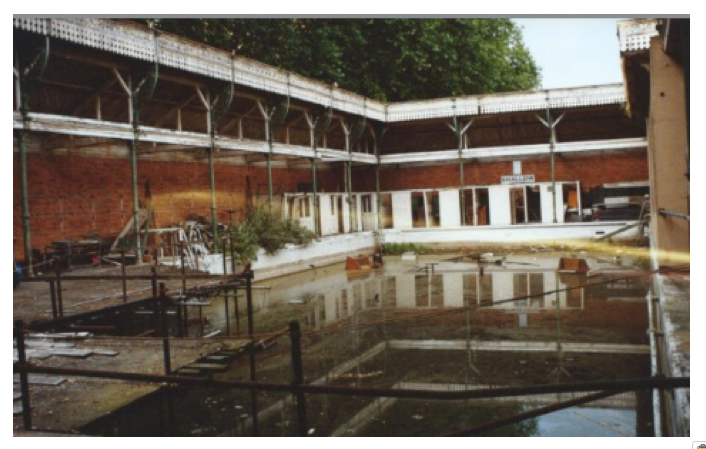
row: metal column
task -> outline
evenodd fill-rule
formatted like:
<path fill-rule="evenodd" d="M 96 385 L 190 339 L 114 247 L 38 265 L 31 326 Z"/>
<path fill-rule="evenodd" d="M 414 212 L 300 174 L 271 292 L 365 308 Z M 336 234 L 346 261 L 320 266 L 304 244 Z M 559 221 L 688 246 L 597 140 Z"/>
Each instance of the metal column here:
<path fill-rule="evenodd" d="M 342 118 L 340 121 L 341 127 L 344 133 L 345 141 L 345 150 L 348 154 L 348 160 L 345 162 L 346 166 L 346 186 L 349 208 L 349 232 L 353 232 L 354 228 L 353 203 L 352 190 L 352 148 L 360 139 L 365 129 L 365 117 L 362 117 L 361 119 L 351 124 L 347 124 Z"/>
<path fill-rule="evenodd" d="M 142 251 L 140 237 L 139 199 L 138 190 L 137 159 L 137 148 L 139 140 L 140 126 L 139 116 L 141 109 L 153 93 L 157 83 L 159 63 L 156 59 L 152 69 L 137 75 L 134 84 L 131 76 L 126 83 L 117 69 L 113 67 L 113 73 L 125 92 L 128 96 L 128 103 L 130 119 L 133 129 L 133 138 L 130 142 L 130 156 L 131 176 L 133 203 L 133 221 L 135 238 L 136 264 L 142 264 Z M 157 40 L 155 35 L 155 47 L 157 44 Z"/>
<path fill-rule="evenodd" d="M 27 263 L 27 271 L 29 276 L 33 276 L 33 266 L 30 235 L 30 219 L 28 190 L 26 133 L 28 133 L 29 110 L 28 103 L 29 92 L 35 83 L 42 75 L 47 65 L 50 48 L 49 36 L 45 36 L 34 42 L 40 49 L 28 48 L 32 44 L 29 39 L 19 39 L 16 35 L 14 41 L 18 43 L 17 54 L 15 58 L 15 74 L 17 78 L 16 89 L 19 93 L 18 104 L 22 119 L 22 128 L 18 133 L 18 145 L 21 188 L 22 221 L 24 252 Z"/>
<path fill-rule="evenodd" d="M 217 217 L 215 176 L 214 167 L 214 153 L 217 149 L 216 139 L 218 122 L 221 117 L 229 108 L 232 102 L 234 91 L 234 61 L 231 56 L 231 80 L 229 84 L 223 88 L 214 90 L 213 96 L 209 88 L 205 96 L 197 86 L 196 91 L 198 95 L 207 110 L 207 130 L 210 136 L 211 145 L 208 151 L 209 178 L 210 182 L 211 210 L 212 230 L 214 241 L 218 241 Z"/>
<path fill-rule="evenodd" d="M 456 116 L 456 102 L 454 98 L 453 108 L 454 110 L 454 115 L 452 123 L 447 123 L 447 125 L 455 135 L 457 140 L 458 156 L 459 160 L 460 192 L 461 214 L 461 224 L 466 226 L 466 213 L 465 190 L 463 155 L 463 151 L 465 148 L 465 133 L 472 124 L 474 120 L 470 120 L 465 126 L 462 121 Z"/>
<path fill-rule="evenodd" d="M 546 121 L 537 115 L 537 118 L 549 129 L 550 133 L 549 145 L 550 151 L 551 176 L 552 188 L 552 199 L 553 223 L 557 223 L 556 198 L 556 186 L 555 163 L 555 157 L 556 135 L 555 128 L 565 115 L 565 113 L 561 115 L 557 120 L 553 120 L 549 107 L 546 108 Z"/>
<path fill-rule="evenodd" d="M 331 122 L 332 110 L 329 108 L 322 110 L 316 110 L 311 113 L 305 111 L 304 116 L 309 128 L 310 134 L 310 144 L 313 154 L 311 161 L 312 179 L 312 183 L 314 231 L 317 236 L 321 236 L 321 227 L 320 218 L 321 214 L 318 193 L 318 188 L 316 175 L 317 173 L 317 165 L 316 165 L 318 142 L 319 138 L 326 132 Z"/>
<path fill-rule="evenodd" d="M 265 137 L 268 144 L 267 163 L 268 197 L 268 207 L 271 211 L 273 200 L 272 166 L 271 168 L 273 151 L 274 125 L 283 123 L 289 110 L 289 96 L 285 97 L 281 97 L 272 95 L 265 104 L 258 100 L 257 105 L 265 122 Z"/>

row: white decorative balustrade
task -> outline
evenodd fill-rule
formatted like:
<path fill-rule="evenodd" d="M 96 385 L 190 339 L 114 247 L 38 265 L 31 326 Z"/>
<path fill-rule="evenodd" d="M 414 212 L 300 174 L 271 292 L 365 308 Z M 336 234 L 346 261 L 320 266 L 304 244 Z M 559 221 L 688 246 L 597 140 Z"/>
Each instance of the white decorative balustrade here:
<path fill-rule="evenodd" d="M 547 108 L 569 108 L 621 103 L 626 100 L 622 84 L 616 84 L 565 89 L 481 95 L 386 104 L 313 80 L 245 58 L 233 57 L 227 52 L 166 33 L 158 32 L 141 25 L 127 21 L 90 18 L 13 18 L 14 28 L 44 34 L 81 45 L 128 57 L 151 62 L 156 61 L 161 65 L 196 74 L 226 81 L 232 80 L 237 84 L 266 92 L 287 95 L 295 99 L 383 122 L 395 122 L 464 116 L 484 115 L 523 111 L 543 110 Z M 656 22 L 620 23 L 621 37 L 621 49 L 640 49 L 649 44 L 649 36 L 656 34 Z"/>
<path fill-rule="evenodd" d="M 651 38 L 658 35 L 657 27 L 658 23 L 658 19 L 631 19 L 617 22 L 618 30 L 618 35 L 620 43 L 620 49 L 621 53 L 630 52 L 641 51 L 649 49 L 650 41 Z"/>

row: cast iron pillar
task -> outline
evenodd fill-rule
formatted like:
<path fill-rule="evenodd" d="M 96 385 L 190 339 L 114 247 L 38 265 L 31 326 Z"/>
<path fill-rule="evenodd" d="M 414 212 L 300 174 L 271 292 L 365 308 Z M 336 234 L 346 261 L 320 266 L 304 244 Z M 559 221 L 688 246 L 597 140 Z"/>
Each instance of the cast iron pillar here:
<path fill-rule="evenodd" d="M 375 148 L 376 163 L 375 168 L 376 201 L 377 223 L 378 230 L 383 229 L 380 195 L 380 173 L 381 157 L 380 153 L 384 137 L 387 131 L 387 127 L 383 127 L 380 123 L 373 126 L 373 140 Z"/>
<path fill-rule="evenodd" d="M 138 187 L 137 156 L 137 149 L 139 141 L 140 128 L 140 112 L 142 108 L 152 95 L 156 86 L 158 78 L 158 61 L 156 55 L 152 70 L 134 71 L 135 79 L 131 74 L 126 82 L 118 70 L 113 68 L 114 75 L 128 97 L 129 116 L 133 129 L 133 138 L 130 142 L 130 157 L 133 210 L 133 223 L 135 239 L 136 264 L 142 264 L 143 251 L 140 236 L 140 215 Z M 155 34 L 155 48 L 157 45 L 157 39 Z M 155 50 L 155 56 L 159 51 Z"/>
<path fill-rule="evenodd" d="M 212 229 L 214 242 L 218 242 L 217 216 L 215 174 L 214 169 L 214 154 L 217 150 L 217 135 L 218 121 L 229 108 L 232 102 L 234 91 L 234 60 L 231 55 L 231 81 L 226 85 L 219 88 L 208 89 L 204 95 L 198 86 L 195 90 L 207 111 L 206 119 L 207 129 L 210 139 L 211 144 L 208 150 L 208 158 L 211 204 L 211 211 Z M 211 93 L 213 89 L 213 96 Z"/>
<path fill-rule="evenodd" d="M 346 188 L 349 211 L 349 232 L 353 232 L 358 229 L 355 222 L 354 224 L 354 212 L 352 190 L 352 149 L 362 136 L 362 135 L 365 130 L 365 116 L 351 123 L 346 123 L 345 119 L 340 119 L 340 123 L 345 137 L 345 150 L 348 154 L 348 159 L 344 162 L 346 165 Z"/>
<path fill-rule="evenodd" d="M 466 226 L 466 212 L 465 189 L 463 151 L 466 147 L 465 134 L 468 129 L 472 124 L 474 120 L 470 120 L 465 124 L 460 120 L 456 114 L 456 101 L 454 98 L 453 105 L 454 114 L 452 123 L 447 123 L 447 125 L 455 135 L 457 142 L 459 165 L 460 195 L 461 211 L 461 224 Z"/>
<path fill-rule="evenodd" d="M 548 128 L 549 132 L 550 166 L 551 166 L 552 198 L 553 223 L 557 223 L 556 194 L 555 158 L 556 134 L 555 130 L 557 125 L 561 121 L 565 114 L 562 114 L 558 119 L 554 120 L 551 114 L 549 107 L 546 108 L 546 121 L 537 115 L 536 117 Z"/>
<path fill-rule="evenodd" d="M 314 231 L 317 236 L 321 236 L 320 209 L 318 194 L 317 176 L 317 156 L 318 140 L 326 131 L 330 124 L 332 116 L 332 110 L 329 108 L 325 109 L 321 109 L 310 112 L 304 112 L 305 119 L 309 128 L 310 136 L 310 145 L 314 156 L 311 158 L 312 184 Z"/>
<path fill-rule="evenodd" d="M 274 126 L 283 123 L 289 111 L 289 96 L 283 97 L 275 95 L 271 95 L 266 102 L 257 101 L 257 105 L 264 120 L 265 128 L 265 136 L 268 146 L 267 161 L 268 196 L 268 207 L 271 211 L 273 200 L 272 166 L 271 168 L 273 151 L 274 137 Z"/>
<path fill-rule="evenodd" d="M 22 223 L 24 252 L 27 263 L 27 272 L 29 276 L 33 276 L 33 266 L 30 235 L 30 220 L 28 186 L 26 135 L 29 131 L 29 110 L 28 101 L 29 93 L 35 83 L 43 74 L 47 64 L 50 50 L 49 36 L 20 38 L 15 35 L 14 44 L 15 42 L 14 74 L 16 78 L 16 89 L 18 105 L 22 120 L 22 127 L 18 132 L 18 146 L 21 189 Z"/>

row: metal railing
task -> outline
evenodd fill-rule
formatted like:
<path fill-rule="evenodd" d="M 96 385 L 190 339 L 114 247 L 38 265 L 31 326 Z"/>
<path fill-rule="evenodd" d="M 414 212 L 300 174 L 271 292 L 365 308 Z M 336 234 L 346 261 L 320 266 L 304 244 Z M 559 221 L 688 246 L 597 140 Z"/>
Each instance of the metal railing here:
<path fill-rule="evenodd" d="M 438 400 L 468 400 L 557 393 L 582 392 L 590 393 L 585 396 L 561 402 L 507 418 L 494 420 L 448 434 L 448 436 L 466 436 L 481 433 L 510 424 L 629 391 L 683 388 L 690 388 L 690 378 L 667 378 L 663 377 L 524 386 L 448 391 L 392 388 L 360 387 L 308 384 L 304 380 L 300 339 L 302 335 L 297 321 L 291 321 L 288 334 L 291 342 L 292 383 L 277 383 L 256 381 L 253 369 L 250 381 L 223 380 L 208 378 L 182 377 L 170 373 L 168 335 L 163 334 L 165 345 L 165 374 L 152 374 L 42 366 L 27 362 L 25 354 L 25 329 L 22 322 L 15 322 L 14 335 L 17 341 L 19 360 L 14 364 L 13 373 L 19 373 L 23 407 L 22 411 L 24 430 L 32 430 L 28 378 L 28 374 L 50 374 L 129 381 L 156 383 L 189 387 L 201 386 L 225 389 L 249 390 L 255 399 L 258 392 L 277 392 L 291 394 L 295 401 L 297 436 L 307 436 L 309 430 L 306 403 L 306 395 L 336 395 L 375 398 L 392 398 Z M 257 402 L 253 401 L 253 421 L 252 436 L 259 436 Z M 254 348 L 252 339 L 247 346 L 251 357 L 251 369 L 254 363 Z M 162 332 L 166 330 L 162 319 Z"/>

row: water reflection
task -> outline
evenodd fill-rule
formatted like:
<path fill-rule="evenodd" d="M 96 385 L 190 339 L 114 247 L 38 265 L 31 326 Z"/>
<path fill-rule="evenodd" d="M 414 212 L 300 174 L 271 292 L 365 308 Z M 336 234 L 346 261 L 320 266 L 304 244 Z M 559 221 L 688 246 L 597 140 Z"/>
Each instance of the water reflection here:
<path fill-rule="evenodd" d="M 469 307 L 491 309 L 501 313 L 516 315 L 517 326 L 526 327 L 530 320 L 527 316 L 549 310 L 574 311 L 586 310 L 588 300 L 603 301 L 602 307 L 610 308 L 606 302 L 636 303 L 634 309 L 642 311 L 647 290 L 644 281 L 639 279 L 605 283 L 612 276 L 606 275 L 590 278 L 583 275 L 559 274 L 554 270 L 515 271 L 431 272 L 407 270 L 403 272 L 385 271 L 369 274 L 365 278 L 349 279 L 344 272 L 317 277 L 304 284 L 282 285 L 268 294 L 256 296 L 254 305 L 261 318 L 256 317 L 255 325 L 259 332 L 266 332 L 281 328 L 285 321 L 271 327 L 267 318 L 268 312 L 287 307 L 297 315 L 296 308 L 305 309 L 304 324 L 310 329 L 322 329 L 350 318 L 356 314 L 385 309 L 387 312 Z M 523 298 L 511 302 L 511 298 Z"/>
<path fill-rule="evenodd" d="M 606 282 L 628 273 L 616 273 L 593 277 L 559 274 L 544 263 L 528 270 L 492 267 L 482 270 L 470 264 L 439 264 L 433 271 L 408 265 L 389 263 L 384 270 L 352 278 L 338 265 L 269 282 L 273 289 L 256 291 L 254 325 L 258 334 L 280 330 L 292 319 L 300 320 L 304 329 L 304 372 L 307 383 L 387 388 L 463 389 L 646 377 L 649 373 L 649 357 L 646 351 L 646 283 L 637 279 Z M 358 397 L 307 395 L 308 422 L 317 435 L 435 436 L 571 398 L 557 395 L 482 401 L 390 401 Z M 649 396 L 631 395 L 608 402 L 571 409 L 494 431 L 490 435 L 649 435 Z M 179 424 L 181 434 L 250 435 L 247 392 L 234 392 L 208 396 L 198 392 L 177 396 L 177 408 L 190 417 Z M 260 426 L 265 435 L 294 435 L 296 423 L 291 396 L 260 394 Z M 258 356 L 257 380 L 272 382 L 291 382 L 288 340 L 283 338 Z M 225 329 L 225 310 L 216 298 L 204 312 L 214 328 Z M 227 373 L 215 374 L 215 378 L 248 379 L 247 360 L 235 361 Z M 201 408 L 213 406 L 217 397 L 217 408 L 232 416 L 228 419 L 202 420 Z M 158 410 L 160 405 L 140 403 L 140 407 Z M 103 426 L 117 425 L 114 420 L 129 419 L 117 416 Z M 114 434 L 130 434 L 129 430 L 116 430 Z M 244 311 L 244 298 L 240 299 L 240 311 Z M 242 320 L 239 329 L 248 329 Z"/>

